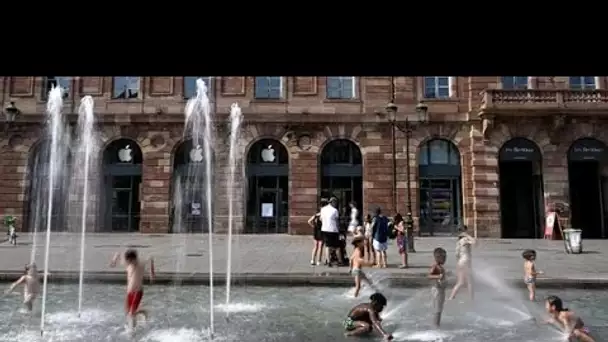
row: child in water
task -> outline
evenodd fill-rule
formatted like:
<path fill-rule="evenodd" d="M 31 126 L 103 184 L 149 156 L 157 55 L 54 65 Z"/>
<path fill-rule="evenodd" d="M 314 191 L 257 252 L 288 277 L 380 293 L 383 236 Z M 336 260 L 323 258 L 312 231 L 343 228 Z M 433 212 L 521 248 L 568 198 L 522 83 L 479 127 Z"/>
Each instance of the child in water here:
<path fill-rule="evenodd" d="M 449 298 L 450 300 L 454 299 L 461 287 L 466 285 L 470 298 L 473 299 L 472 260 L 472 255 L 471 251 L 472 247 L 477 241 L 466 232 L 467 228 L 465 225 L 458 236 L 458 238 L 455 256 L 457 261 L 456 272 L 457 270 L 457 282 L 453 289 Z"/>
<path fill-rule="evenodd" d="M 433 323 L 436 327 L 440 326 L 441 319 L 445 298 L 445 292 L 446 286 L 444 265 L 446 261 L 447 253 L 443 248 L 435 248 L 433 253 L 434 261 L 429 271 L 428 278 L 433 280 L 431 291 L 432 295 L 432 299 L 434 319 Z"/>
<path fill-rule="evenodd" d="M 382 321 L 379 315 L 387 304 L 387 299 L 380 293 L 375 293 L 370 296 L 370 303 L 363 303 L 359 304 L 350 310 L 343 324 L 346 331 L 345 336 L 349 337 L 354 336 L 358 336 L 369 335 L 372 331 L 374 329 L 383 336 L 385 341 L 389 341 L 393 339 L 393 336 L 385 331 L 382 326 L 381 321 Z"/>
<path fill-rule="evenodd" d="M 543 271 L 537 271 L 535 266 L 536 254 L 535 250 L 528 249 L 523 252 L 522 255 L 524 259 L 524 282 L 528 288 L 529 294 L 529 300 L 534 302 L 535 298 L 535 294 L 536 286 L 535 284 L 537 275 L 543 274 Z"/>
<path fill-rule="evenodd" d="M 563 330 L 568 336 L 569 341 L 590 342 L 596 342 L 590 335 L 589 330 L 586 326 L 585 328 L 583 320 L 573 312 L 563 307 L 563 302 L 558 296 L 548 296 L 545 304 L 546 310 L 550 315 L 550 319 L 546 323 L 554 324 Z"/>
<path fill-rule="evenodd" d="M 150 265 L 150 281 L 152 284 L 155 273 L 153 259 L 151 258 L 142 262 L 138 259 L 137 251 L 133 249 L 128 249 L 124 254 L 124 256 L 121 260 L 119 252 L 115 254 L 110 263 L 110 267 L 115 267 L 120 259 L 122 265 L 126 266 L 127 278 L 127 290 L 125 308 L 127 319 L 127 324 L 128 328 L 132 333 L 136 325 L 136 316 L 141 314 L 147 319 L 147 311 L 138 309 L 140 305 L 143 295 L 143 287 L 145 270 L 145 266 L 149 261 Z"/>
<path fill-rule="evenodd" d="M 37 268 L 36 269 L 36 264 L 32 263 L 25 266 L 25 274 L 22 276 L 15 282 L 5 291 L 5 295 L 11 293 L 18 285 L 22 284 L 24 285 L 23 296 L 24 300 L 23 303 L 27 311 L 30 312 L 33 310 L 33 303 L 40 291 L 40 287 Z"/>
<path fill-rule="evenodd" d="M 358 297 L 361 287 L 361 281 L 364 280 L 373 288 L 373 286 L 369 280 L 365 275 L 362 270 L 363 267 L 369 267 L 373 266 L 373 262 L 369 262 L 364 259 L 364 246 L 365 240 L 362 234 L 354 237 L 352 243 L 354 247 L 353 253 L 350 258 L 350 273 L 354 276 L 355 288 L 354 297 Z"/>

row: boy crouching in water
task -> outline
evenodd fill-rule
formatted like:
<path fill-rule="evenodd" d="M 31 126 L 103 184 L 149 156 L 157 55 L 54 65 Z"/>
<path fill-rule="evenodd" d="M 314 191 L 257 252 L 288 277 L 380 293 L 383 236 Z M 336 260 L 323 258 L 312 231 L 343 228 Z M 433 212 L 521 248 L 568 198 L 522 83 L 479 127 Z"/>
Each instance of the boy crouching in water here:
<path fill-rule="evenodd" d="M 35 263 L 32 263 L 25 266 L 25 274 L 22 276 L 15 282 L 5 291 L 5 295 L 11 293 L 18 285 L 22 284 L 24 285 L 23 296 L 24 300 L 23 302 L 27 311 L 30 312 L 33 310 L 33 303 L 37 297 L 40 291 L 40 285 L 38 273 Z"/>
<path fill-rule="evenodd" d="M 128 328 L 132 331 L 136 326 L 136 316 L 141 314 L 146 320 L 147 316 L 147 311 L 138 309 L 140 305 L 143 295 L 143 286 L 145 270 L 145 266 L 149 261 L 150 265 L 150 283 L 152 283 L 154 278 L 155 273 L 153 260 L 151 257 L 147 260 L 142 262 L 138 258 L 137 251 L 133 249 L 128 249 L 124 254 L 124 256 L 121 260 L 119 252 L 115 254 L 110 263 L 110 267 L 115 267 L 120 258 L 121 263 L 126 267 L 127 277 L 127 291 L 125 304 L 125 308 Z"/>
<path fill-rule="evenodd" d="M 433 280 L 431 289 L 434 319 L 433 323 L 436 327 L 440 327 L 441 318 L 445 300 L 445 296 L 446 286 L 444 265 L 446 261 L 447 253 L 443 248 L 436 248 L 433 253 L 434 258 L 434 262 L 431 266 L 428 276 L 428 278 Z"/>
<path fill-rule="evenodd" d="M 524 282 L 528 288 L 529 294 L 529 300 L 534 302 L 535 298 L 536 282 L 537 275 L 541 275 L 544 273 L 541 271 L 537 271 L 535 266 L 536 254 L 535 250 L 528 249 L 523 252 L 522 255 L 524 259 Z"/>
<path fill-rule="evenodd" d="M 363 235 L 358 235 L 354 237 L 352 242 L 354 249 L 352 254 L 350 258 L 350 272 L 354 277 L 355 284 L 355 288 L 354 297 L 358 297 L 361 287 L 361 281 L 364 280 L 373 288 L 373 286 L 369 280 L 365 275 L 361 269 L 366 266 L 369 267 L 373 266 L 372 262 L 365 261 L 364 256 L 365 243 L 365 239 Z"/>
<path fill-rule="evenodd" d="M 343 323 L 344 328 L 346 331 L 345 336 L 348 337 L 354 336 L 358 337 L 368 335 L 375 329 L 379 333 L 383 336 L 385 341 L 389 341 L 393 340 L 393 336 L 385 331 L 382 326 L 380 315 L 387 303 L 387 298 L 380 293 L 377 292 L 370 296 L 370 303 L 362 303 L 357 305 L 351 309 Z"/>
<path fill-rule="evenodd" d="M 548 296 L 545 305 L 547 313 L 550 315 L 550 319 L 545 322 L 547 323 L 554 324 L 563 330 L 568 336 L 568 341 L 591 342 L 596 342 L 590 335 L 589 329 L 585 327 L 582 319 L 573 312 L 563 307 L 563 302 L 558 296 Z"/>

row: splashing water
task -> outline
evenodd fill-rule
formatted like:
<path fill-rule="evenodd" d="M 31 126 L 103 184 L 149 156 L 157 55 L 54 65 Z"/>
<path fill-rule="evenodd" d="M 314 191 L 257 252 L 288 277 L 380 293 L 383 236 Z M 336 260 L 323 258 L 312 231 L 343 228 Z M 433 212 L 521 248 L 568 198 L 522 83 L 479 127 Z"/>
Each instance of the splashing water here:
<path fill-rule="evenodd" d="M 236 168 L 238 163 L 237 156 L 237 150 L 240 133 L 240 128 L 242 121 L 242 113 L 239 105 L 235 103 L 231 105 L 230 120 L 230 132 L 229 155 L 229 176 L 227 180 L 228 198 L 228 235 L 227 244 L 226 293 L 226 304 L 230 304 L 232 265 L 232 243 L 234 207 L 234 185 L 236 173 Z"/>
<path fill-rule="evenodd" d="M 213 217 L 211 201 L 212 193 L 212 186 L 211 182 L 212 172 L 212 154 L 211 145 L 213 141 L 211 128 L 212 124 L 209 99 L 207 95 L 207 87 L 202 79 L 197 79 L 196 84 L 197 89 L 196 96 L 187 102 L 185 110 L 185 133 L 189 131 L 192 137 L 193 145 L 199 148 L 201 139 L 203 141 L 205 173 L 204 174 L 205 179 L 207 226 L 208 224 L 208 242 L 209 264 L 209 299 L 210 311 L 209 334 L 213 339 L 214 331 L 214 316 L 213 251 L 213 228 L 212 223 Z"/>
<path fill-rule="evenodd" d="M 403 320 L 402 313 L 408 311 L 407 307 L 416 305 L 422 301 L 422 299 L 428 299 L 429 294 L 429 290 L 425 288 L 417 290 L 414 295 L 401 302 L 394 306 L 389 299 L 390 306 L 387 305 L 388 311 L 383 312 L 382 317 L 385 322 L 390 322 L 395 321 L 399 322 Z"/>
<path fill-rule="evenodd" d="M 65 123 L 62 116 L 63 98 L 63 90 L 59 87 L 54 87 L 49 91 L 47 106 L 46 110 L 49 117 L 49 125 L 51 140 L 49 156 L 49 169 L 48 192 L 46 232 L 46 236 L 44 260 L 44 269 L 42 297 L 40 324 L 40 333 L 43 334 L 44 330 L 46 306 L 49 265 L 49 259 L 53 205 L 53 198 L 55 190 L 55 183 L 57 180 L 58 171 L 61 162 L 64 158 L 65 149 L 63 148 L 65 129 Z"/>
<path fill-rule="evenodd" d="M 263 304 L 257 303 L 229 303 L 217 305 L 217 309 L 225 313 L 250 313 L 259 312 L 266 308 L 267 306 Z"/>
<path fill-rule="evenodd" d="M 82 205 L 81 220 L 81 241 L 79 279 L 78 306 L 78 315 L 82 313 L 84 269 L 85 264 L 86 232 L 88 212 L 87 213 L 90 197 L 89 190 L 90 176 L 90 168 L 92 164 L 92 155 L 97 139 L 94 129 L 95 120 L 93 110 L 94 106 L 94 102 L 91 96 L 85 96 L 82 100 L 79 108 L 78 127 L 77 138 L 78 136 L 78 145 L 75 163 L 77 175 L 73 178 L 83 182 L 82 187 L 82 194 L 81 201 Z"/>
<path fill-rule="evenodd" d="M 511 305 L 503 306 L 501 312 L 506 313 L 504 309 L 507 309 L 511 313 L 515 314 L 516 320 L 520 321 L 529 320 L 533 317 L 523 300 L 522 293 L 507 285 L 507 283 L 497 274 L 493 271 L 494 267 L 483 261 L 475 259 L 475 279 L 479 281 L 490 288 L 492 288 L 494 293 L 500 296 L 508 298 Z M 499 318 L 503 319 L 506 317 L 502 316 Z"/>
<path fill-rule="evenodd" d="M 450 337 L 450 335 L 446 333 L 433 330 L 423 331 L 411 333 L 403 332 L 400 331 L 393 333 L 394 341 L 409 341 L 432 342 L 442 342 L 446 339 Z"/>

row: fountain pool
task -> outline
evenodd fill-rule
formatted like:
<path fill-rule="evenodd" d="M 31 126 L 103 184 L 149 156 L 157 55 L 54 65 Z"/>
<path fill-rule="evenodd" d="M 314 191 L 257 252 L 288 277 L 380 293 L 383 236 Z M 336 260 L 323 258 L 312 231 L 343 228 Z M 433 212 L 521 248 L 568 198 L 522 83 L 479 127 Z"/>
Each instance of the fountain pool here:
<path fill-rule="evenodd" d="M 124 327 L 124 286 L 87 284 L 83 308 L 80 318 L 76 309 L 78 286 L 49 284 L 47 301 L 47 323 L 44 336 L 40 337 L 39 324 L 40 300 L 37 301 L 33 317 L 20 311 L 20 296 L 15 294 L 0 299 L 3 318 L 0 322 L 0 341 L 126 341 L 191 342 L 208 340 L 208 332 L 200 329 L 209 326 L 209 293 L 204 286 L 147 286 L 142 306 L 150 310 L 150 319 L 138 329 L 134 340 L 126 335 Z M 343 337 L 342 320 L 350 307 L 367 299 L 366 295 L 358 299 L 350 297 L 348 288 L 268 287 L 232 287 L 231 304 L 216 305 L 215 341 L 345 341 L 358 341 Z M 446 303 L 442 330 L 436 331 L 429 326 L 426 289 L 388 288 L 385 293 L 389 301 L 384 320 L 385 327 L 394 334 L 396 341 L 519 341 L 563 341 L 558 333 L 545 326 L 539 326 L 523 317 L 521 313 L 502 308 L 509 305 L 509 301 L 487 293 L 480 293 L 473 304 L 461 298 Z M 608 330 L 605 323 L 608 318 L 608 293 L 601 291 L 564 290 L 557 292 L 570 308 L 580 313 L 598 341 L 608 338 Z M 529 305 L 530 312 L 541 312 L 541 302 Z M 220 287 L 214 293 L 219 298 L 225 296 Z M 549 293 L 541 289 L 538 297 L 544 297 Z M 176 299 L 167 302 L 167 297 Z M 373 340 L 382 340 L 377 336 Z"/>

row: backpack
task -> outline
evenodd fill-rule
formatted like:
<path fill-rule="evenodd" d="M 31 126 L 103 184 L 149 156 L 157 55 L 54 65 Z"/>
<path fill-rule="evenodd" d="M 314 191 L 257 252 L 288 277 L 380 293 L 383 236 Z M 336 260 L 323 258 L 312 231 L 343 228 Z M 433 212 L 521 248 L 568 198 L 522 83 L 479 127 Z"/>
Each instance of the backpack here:
<path fill-rule="evenodd" d="M 394 221 L 393 223 L 392 221 L 388 223 L 388 230 L 389 230 L 388 234 L 388 238 L 391 240 L 392 240 L 396 239 L 398 233 L 394 226 Z"/>
<path fill-rule="evenodd" d="M 385 216 L 376 216 L 373 220 L 373 225 L 375 225 L 374 230 L 373 238 L 378 241 L 382 243 L 386 242 L 387 241 L 390 234 L 390 232 L 388 228 L 389 222 L 387 217 Z"/>

